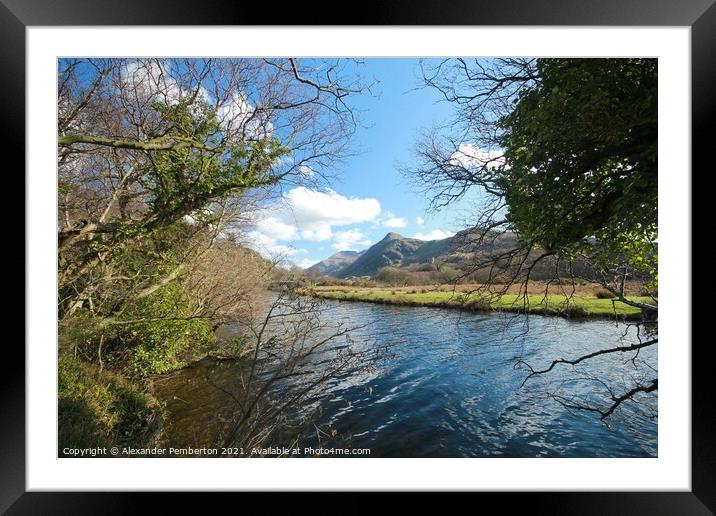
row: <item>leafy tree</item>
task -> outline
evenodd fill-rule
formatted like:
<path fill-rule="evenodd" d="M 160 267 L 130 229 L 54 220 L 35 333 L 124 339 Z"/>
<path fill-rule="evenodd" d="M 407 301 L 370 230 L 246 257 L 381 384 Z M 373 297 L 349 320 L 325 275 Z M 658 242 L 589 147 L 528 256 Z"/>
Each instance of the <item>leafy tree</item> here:
<path fill-rule="evenodd" d="M 656 345 L 657 295 L 657 161 L 657 61 L 653 59 L 564 59 L 504 58 L 496 59 L 445 59 L 436 65 L 422 64 L 424 85 L 437 90 L 455 109 L 450 121 L 426 131 L 417 145 L 418 165 L 404 170 L 431 197 L 434 209 L 456 202 L 471 192 L 478 201 L 477 217 L 463 250 L 475 252 L 474 272 L 489 273 L 479 291 L 499 296 L 517 283 L 528 306 L 527 286 L 534 271 L 546 264 L 554 264 L 545 291 L 546 296 L 551 282 L 561 286 L 571 281 L 566 303 L 573 294 L 579 269 L 587 280 L 598 280 L 613 296 L 613 300 L 641 308 L 651 321 L 638 336 L 639 342 L 631 346 L 613 348 L 573 360 L 557 361 L 545 370 L 536 370 L 527 364 L 531 376 L 548 372 L 559 363 L 575 364 L 605 353 L 637 352 L 643 347 Z M 647 376 L 634 379 L 634 386 L 621 395 L 609 389 L 610 405 L 604 408 L 564 399 L 558 400 L 567 406 L 597 411 L 607 418 L 622 401 L 657 389 L 657 379 Z M 650 299 L 636 298 L 627 286 L 634 279 L 644 282 Z M 516 235 L 518 244 L 508 250 L 492 245 L 506 234 Z"/>
<path fill-rule="evenodd" d="M 189 351 L 192 343 L 205 342 L 213 327 L 244 313 L 257 284 L 266 280 L 266 266 L 228 237 L 240 235 L 258 200 L 286 183 L 314 183 L 325 177 L 325 168 L 344 155 L 356 122 L 347 98 L 365 89 L 340 60 L 303 62 L 295 59 L 71 59 L 58 62 L 58 134 L 59 216 L 58 249 L 58 312 L 62 324 L 91 326 L 90 347 L 104 347 L 105 356 L 122 357 L 117 367 L 145 373 L 166 371 L 181 364 L 179 357 Z"/>
<path fill-rule="evenodd" d="M 142 445 L 158 436 L 162 411 L 153 400 L 147 376 L 172 371 L 208 353 L 238 356 L 246 367 L 235 394 L 222 389 L 236 402 L 236 420 L 225 425 L 216 438 L 225 445 L 259 445 L 287 419 L 286 414 L 333 376 L 352 364 L 352 354 L 344 349 L 312 380 L 273 399 L 282 381 L 304 373 L 306 360 L 337 338 L 348 337 L 348 328 L 337 328 L 329 336 L 318 305 L 282 291 L 273 304 L 265 290 L 274 265 L 241 244 L 243 228 L 250 222 L 258 204 L 286 184 L 318 185 L 346 152 L 357 122 L 348 98 L 365 90 L 360 78 L 340 60 L 254 59 L 141 59 L 62 59 L 58 66 L 58 313 L 60 321 L 60 448 L 76 442 L 102 443 L 110 439 Z M 220 340 L 214 330 L 230 321 L 238 335 Z"/>
<path fill-rule="evenodd" d="M 536 68 L 540 80 L 533 88 L 522 90 L 515 101 L 514 109 L 497 123 L 503 132 L 499 138 L 506 162 L 501 168 L 499 182 L 508 208 L 506 217 L 524 239 L 532 240 L 561 254 L 582 253 L 598 260 L 604 266 L 625 261 L 656 281 L 657 199 L 657 63 L 652 59 L 537 59 Z"/>

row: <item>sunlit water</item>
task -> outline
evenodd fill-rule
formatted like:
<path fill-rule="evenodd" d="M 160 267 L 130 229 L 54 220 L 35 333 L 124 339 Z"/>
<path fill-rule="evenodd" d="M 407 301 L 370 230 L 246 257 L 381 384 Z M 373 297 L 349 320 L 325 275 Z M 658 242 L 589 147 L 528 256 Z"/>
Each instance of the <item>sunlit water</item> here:
<path fill-rule="evenodd" d="M 556 358 L 574 358 L 597 349 L 628 345 L 636 342 L 636 330 L 604 320 L 572 321 L 554 317 L 464 313 L 456 310 L 380 305 L 365 303 L 329 302 L 325 317 L 333 323 L 362 327 L 352 333 L 353 349 L 367 352 L 360 364 L 328 381 L 292 415 L 297 419 L 311 412 L 311 421 L 276 437 L 275 446 L 296 440 L 299 446 L 329 445 L 317 437 L 317 428 L 337 436 L 329 443 L 371 449 L 371 457 L 646 457 L 657 455 L 656 393 L 639 396 L 635 402 L 626 402 L 603 424 L 598 413 L 566 408 L 552 398 L 554 394 L 602 408 L 609 406 L 609 386 L 618 396 L 633 386 L 633 379 L 656 379 L 656 347 L 643 348 L 634 361 L 634 353 L 620 353 L 594 358 L 575 367 L 561 363 L 547 374 L 534 377 L 520 387 L 529 370 L 517 363 L 520 358 L 536 369 L 544 369 Z M 157 384 L 158 394 L 166 400 L 170 416 L 168 434 L 174 445 L 197 444 L 210 437 L 217 423 L 230 417 L 232 400 L 227 394 L 206 383 L 205 378 L 229 391 L 238 364 L 227 362 L 209 368 L 191 368 Z M 310 367 L 319 370 L 328 353 L 317 355 Z M 293 381 L 298 389 L 306 379 Z"/>

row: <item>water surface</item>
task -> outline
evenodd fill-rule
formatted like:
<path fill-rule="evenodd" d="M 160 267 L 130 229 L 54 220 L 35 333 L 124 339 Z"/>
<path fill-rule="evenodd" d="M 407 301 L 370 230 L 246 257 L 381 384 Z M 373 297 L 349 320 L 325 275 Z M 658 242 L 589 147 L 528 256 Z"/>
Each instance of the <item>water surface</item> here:
<path fill-rule="evenodd" d="M 341 443 L 354 448 L 370 448 L 372 457 L 648 457 L 657 455 L 656 393 L 640 396 L 637 403 L 626 402 L 604 425 L 597 413 L 568 409 L 553 399 L 555 394 L 607 407 L 610 387 L 618 395 L 632 386 L 632 380 L 656 378 L 656 348 L 643 348 L 634 361 L 634 353 L 601 356 L 574 367 L 561 364 L 548 374 L 535 377 L 520 387 L 528 371 L 517 362 L 520 358 L 536 369 L 545 369 L 556 358 L 574 358 L 594 350 L 635 343 L 636 330 L 604 320 L 573 321 L 555 317 L 464 313 L 456 310 L 329 301 L 325 315 L 331 322 L 363 327 L 353 332 L 353 348 L 367 352 L 361 366 L 341 373 L 291 415 L 296 419 L 311 412 L 312 420 L 277 437 L 279 441 L 297 440 L 299 446 L 327 445 L 318 438 L 316 428 L 335 433 Z M 239 364 L 225 362 L 210 368 L 190 368 L 156 385 L 172 416 L 167 431 L 174 444 L 187 445 L 209 437 L 217 424 L 231 417 L 232 400 L 226 393 L 206 383 L 205 378 L 229 391 Z M 318 368 L 326 356 L 319 353 L 311 367 Z M 297 389 L 307 379 L 294 381 Z"/>

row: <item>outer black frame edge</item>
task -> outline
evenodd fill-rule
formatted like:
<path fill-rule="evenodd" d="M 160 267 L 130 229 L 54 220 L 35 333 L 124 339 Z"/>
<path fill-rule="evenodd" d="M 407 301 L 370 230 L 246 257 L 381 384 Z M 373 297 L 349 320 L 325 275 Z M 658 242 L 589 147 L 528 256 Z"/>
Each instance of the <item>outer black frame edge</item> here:
<path fill-rule="evenodd" d="M 74 0 L 2 0 L 25 25 L 245 25 L 444 25 L 691 25 L 712 4 L 713 0 L 567 0 L 446 0 L 372 0 L 350 5 L 356 7 L 349 15 L 341 14 L 334 1 L 314 0 L 308 9 L 300 2 L 282 4 L 280 8 L 266 2 L 247 1 L 205 0 L 198 2 L 163 0 L 140 1 Z"/>
<path fill-rule="evenodd" d="M 25 192 L 25 151 L 25 26 L 0 1 L 0 64 L 3 70 L 0 82 L 0 137 L 5 144 L 5 153 L 0 164 L 5 180 L 14 179 L 15 183 L 5 187 L 12 197 L 21 199 L 19 192 Z M 18 340 L 6 334 L 3 372 L 0 376 L 0 471 L 0 513 L 25 491 L 25 353 Z M 12 272 L 5 277 L 19 278 L 18 272 L 24 269 L 27 277 L 24 255 L 25 251 L 24 229 L 23 236 L 17 235 L 13 241 L 16 245 L 7 270 Z M 15 318 L 10 319 L 4 328 L 16 330 L 17 323 Z M 25 293 L 25 283 L 11 287 L 4 286 L 8 294 L 13 287 Z M 20 160 L 11 161 L 11 155 L 21 156 Z M 24 336 L 24 324 L 21 330 Z M 19 241 L 24 243 L 20 248 Z"/>
<path fill-rule="evenodd" d="M 692 201 L 691 206 L 710 206 L 711 192 L 693 189 L 694 176 L 698 173 L 702 176 L 713 171 L 714 125 L 714 118 L 716 114 L 716 38 L 716 4 L 713 5 L 692 24 Z M 711 339 L 693 332 L 693 321 L 698 320 L 692 315 L 692 491 L 711 511 L 716 512 L 716 413 L 713 396 L 713 372 L 709 355 Z M 693 252 L 693 239 L 695 235 L 703 235 L 704 226 L 697 225 L 711 220 L 694 217 L 692 208 L 692 279 L 697 266 L 704 267 L 704 255 L 697 256 Z M 705 305 L 697 303 L 691 291 L 692 314 L 707 316 Z"/>
<path fill-rule="evenodd" d="M 29 25 L 347 25 L 679 25 L 692 27 L 692 170 L 713 171 L 714 119 L 716 72 L 716 7 L 713 0 L 499 0 L 454 0 L 449 4 L 435 0 L 376 0 L 362 3 L 350 18 L 334 14 L 335 4 L 315 5 L 307 12 L 304 4 L 278 8 L 266 3 L 205 0 L 199 3 L 182 0 L 125 0 L 121 2 L 92 0 L 0 0 L 0 62 L 4 68 L 0 87 L 0 134 L 7 150 L 25 157 L 25 27 Z M 692 492 L 528 493 L 479 493 L 479 502 L 509 502 L 511 508 L 558 515 L 591 514 L 709 515 L 716 512 L 716 422 L 711 394 L 712 365 L 707 356 L 710 339 L 692 343 Z M 185 509 L 206 507 L 206 496 L 184 493 L 93 493 L 25 492 L 25 353 L 12 338 L 7 340 L 4 372 L 0 378 L 0 512 L 11 514 L 122 514 L 146 510 L 156 502 L 166 511 L 172 505 Z M 375 494 L 352 494 L 342 500 L 340 512 L 361 513 L 374 509 Z M 296 492 L 283 500 L 272 494 L 268 505 L 273 509 L 295 509 L 307 496 Z M 245 493 L 211 493 L 216 498 L 257 502 L 266 495 Z M 22 192 L 26 189 L 18 168 L 3 161 L 6 177 L 16 179 Z M 420 503 L 423 493 L 414 493 L 410 498 Z M 689 171 L 677 172 L 690 180 Z M 19 259 L 15 254 L 13 262 L 19 268 Z M 26 277 L 31 273 L 24 264 Z"/>

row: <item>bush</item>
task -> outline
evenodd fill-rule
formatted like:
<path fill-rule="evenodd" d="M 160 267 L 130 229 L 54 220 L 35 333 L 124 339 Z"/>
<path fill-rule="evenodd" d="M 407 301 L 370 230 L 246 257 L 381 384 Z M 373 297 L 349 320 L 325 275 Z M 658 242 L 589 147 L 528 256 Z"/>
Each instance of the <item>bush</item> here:
<path fill-rule="evenodd" d="M 66 447 L 79 448 L 131 445 L 137 447 L 149 446 L 157 440 L 161 426 L 162 412 L 159 403 L 140 386 L 132 383 L 117 375 L 107 371 L 102 371 L 95 365 L 86 363 L 66 353 L 60 356 L 58 367 L 58 437 L 59 451 Z"/>
<path fill-rule="evenodd" d="M 570 318 L 578 318 L 587 317 L 589 314 L 587 310 L 582 306 L 570 304 L 562 309 L 561 312 L 565 317 Z"/>
<path fill-rule="evenodd" d="M 203 319 L 180 320 L 191 315 L 191 308 L 188 297 L 178 284 L 170 284 L 147 297 L 131 303 L 123 315 L 124 320 L 147 320 L 147 322 L 138 322 L 125 324 L 119 323 L 101 328 L 87 324 L 85 335 L 81 338 L 80 351 L 85 360 L 97 363 L 101 361 L 107 367 L 117 372 L 134 377 L 144 377 L 148 375 L 165 373 L 181 368 L 194 357 L 214 343 L 214 334 L 209 322 Z M 80 338 L 75 332 L 74 339 Z M 100 341 L 103 347 L 100 354 Z"/>
<path fill-rule="evenodd" d="M 598 299 L 610 299 L 614 297 L 612 293 L 607 290 L 603 289 L 599 290 L 595 293 L 595 297 Z"/>
<path fill-rule="evenodd" d="M 182 367 L 205 346 L 214 340 L 211 329 L 205 321 L 158 321 L 133 325 L 129 330 L 128 334 L 122 336 L 123 340 L 133 351 L 129 366 L 131 374 L 143 376 L 151 374 L 160 374 L 172 371 Z"/>
<path fill-rule="evenodd" d="M 491 311 L 491 304 L 489 299 L 485 297 L 474 297 L 469 300 L 467 304 L 472 310 L 479 311 Z"/>

